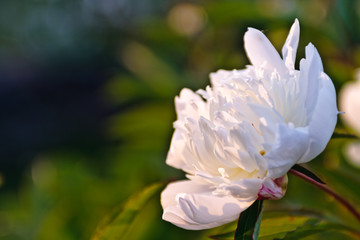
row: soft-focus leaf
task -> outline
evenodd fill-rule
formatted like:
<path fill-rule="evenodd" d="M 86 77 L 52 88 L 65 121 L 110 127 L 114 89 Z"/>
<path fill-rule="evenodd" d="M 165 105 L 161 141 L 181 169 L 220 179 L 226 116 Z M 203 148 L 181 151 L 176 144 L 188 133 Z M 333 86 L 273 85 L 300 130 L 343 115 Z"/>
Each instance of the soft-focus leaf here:
<path fill-rule="evenodd" d="M 360 237 L 360 232 L 343 225 L 335 223 L 323 223 L 313 222 L 309 221 L 308 223 L 300 227 L 295 231 L 289 232 L 286 234 L 284 238 L 279 238 L 282 239 L 291 240 L 302 239 L 302 238 L 316 234 L 322 233 L 326 231 L 338 231 L 345 232 L 352 235 L 354 237 Z"/>
<path fill-rule="evenodd" d="M 157 183 L 148 187 L 139 193 L 131 197 L 120 211 L 116 210 L 104 218 L 99 224 L 92 238 L 90 239 L 95 240 L 121 239 L 125 237 L 128 230 L 131 224 L 134 220 L 138 214 L 148 201 L 157 191 L 163 187 L 163 183 Z"/>
<path fill-rule="evenodd" d="M 237 228 L 235 232 L 235 240 L 257 240 L 258 238 L 259 231 L 262 215 L 263 200 L 256 200 L 248 209 L 241 213 L 238 222 Z"/>
<path fill-rule="evenodd" d="M 274 212 L 276 213 L 265 214 L 260 231 L 259 238 L 260 240 L 285 239 L 301 239 L 304 237 L 323 232 L 328 231 L 332 231 L 341 232 L 345 231 L 350 234 L 357 235 L 359 234 L 359 232 L 347 226 L 337 223 L 330 222 L 326 222 L 322 216 L 313 214 L 307 214 L 303 215 L 302 212 L 299 212 L 294 215 L 286 215 L 285 216 L 286 212 Z"/>
<path fill-rule="evenodd" d="M 147 86 L 146 86 L 139 80 L 135 77 L 126 75 L 117 75 L 107 81 L 103 88 L 104 96 L 111 104 L 118 105 L 130 102 L 139 99 L 149 97 L 151 96 L 151 92 L 149 90 Z"/>
<path fill-rule="evenodd" d="M 177 92 L 176 90 L 179 82 L 181 81 L 179 76 L 169 64 L 168 62 L 164 61 L 158 56 L 150 49 L 144 45 L 134 42 L 127 45 L 123 50 L 122 56 L 124 64 L 130 71 L 140 79 L 151 89 L 160 96 L 168 97 L 172 98 Z"/>
<path fill-rule="evenodd" d="M 329 231 L 350 235 L 354 237 L 359 236 L 360 232 L 352 228 L 338 223 L 328 222 L 324 221 L 324 217 L 315 213 L 306 211 L 282 211 L 278 212 L 265 212 L 264 211 L 258 240 L 271 240 L 275 239 L 279 240 L 284 239 L 301 239 L 305 237 Z M 235 231 L 229 231 L 230 227 L 235 227 L 235 223 L 225 228 L 225 233 L 218 234 L 210 236 L 211 239 L 222 240 L 233 240 Z"/>
<path fill-rule="evenodd" d="M 140 149 L 159 149 L 163 150 L 167 144 L 169 132 L 167 131 L 171 129 L 171 123 L 173 120 L 173 112 L 172 104 L 164 103 L 149 103 L 129 109 L 125 112 L 126 114 L 113 115 L 108 121 L 108 135 L 113 139 L 126 139 L 126 146 L 128 149 L 132 149 L 136 148 L 137 152 Z"/>

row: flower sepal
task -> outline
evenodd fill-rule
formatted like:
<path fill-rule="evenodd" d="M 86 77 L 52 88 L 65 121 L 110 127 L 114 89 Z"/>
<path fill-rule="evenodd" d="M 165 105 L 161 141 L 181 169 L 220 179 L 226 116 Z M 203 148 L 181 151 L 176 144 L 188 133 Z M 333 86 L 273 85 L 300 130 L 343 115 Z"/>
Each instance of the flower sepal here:
<path fill-rule="evenodd" d="M 268 178 L 265 179 L 262 185 L 262 187 L 258 193 L 258 199 L 264 200 L 269 199 L 275 200 L 277 199 L 281 199 L 285 194 L 287 189 L 288 179 L 287 174 L 285 174 L 285 175 L 279 178 L 274 179 Z"/>

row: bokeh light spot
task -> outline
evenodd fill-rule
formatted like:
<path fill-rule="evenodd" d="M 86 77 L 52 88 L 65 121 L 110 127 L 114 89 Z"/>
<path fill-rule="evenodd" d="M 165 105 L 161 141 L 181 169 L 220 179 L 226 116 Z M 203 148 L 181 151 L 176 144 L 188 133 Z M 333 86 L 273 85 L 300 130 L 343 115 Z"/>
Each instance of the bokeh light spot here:
<path fill-rule="evenodd" d="M 174 6 L 170 11 L 168 17 L 168 22 L 171 28 L 178 33 L 182 35 L 192 36 L 196 34 L 204 28 L 206 21 L 206 14 L 202 7 L 187 3 L 183 3 Z"/>

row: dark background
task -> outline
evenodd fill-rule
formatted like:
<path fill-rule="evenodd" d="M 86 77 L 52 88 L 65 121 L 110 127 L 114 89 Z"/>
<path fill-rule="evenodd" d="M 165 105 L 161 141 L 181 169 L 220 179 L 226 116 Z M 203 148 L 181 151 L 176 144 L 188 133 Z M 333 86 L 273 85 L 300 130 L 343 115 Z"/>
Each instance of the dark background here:
<path fill-rule="evenodd" d="M 248 63 L 243 47 L 243 36 L 248 26 L 263 30 L 279 51 L 295 18 L 300 20 L 301 34 L 297 60 L 304 58 L 304 48 L 310 41 L 316 46 L 322 58 L 325 70 L 339 91 L 344 83 L 353 79 L 355 69 L 360 66 L 360 2 L 347 0 L 296 1 L 274 0 L 240 1 L 230 0 L 214 1 L 116 0 L 18 0 L 1 0 L 0 6 L 0 239 L 89 239 L 102 216 L 149 183 L 184 177 L 182 172 L 164 165 L 172 133 L 172 123 L 175 119 L 173 100 L 183 86 L 193 89 L 204 88 L 208 83 L 208 74 L 219 69 L 242 69 Z M 341 152 L 346 140 L 332 140 L 325 153 L 310 163 L 309 167 L 315 170 L 340 192 L 354 201 L 359 201 L 359 170 L 349 165 Z M 162 221 L 158 200 L 153 200 L 142 215 L 141 225 L 131 239 L 179 239 L 199 237 L 202 233 L 182 230 Z M 324 210 L 341 219 L 351 219 L 337 203 L 297 180 L 290 178 L 288 195 L 277 203 L 292 207 L 302 206 Z M 322 238 L 340 237 L 333 234 Z M 313 197 L 310 201 L 307 192 Z"/>

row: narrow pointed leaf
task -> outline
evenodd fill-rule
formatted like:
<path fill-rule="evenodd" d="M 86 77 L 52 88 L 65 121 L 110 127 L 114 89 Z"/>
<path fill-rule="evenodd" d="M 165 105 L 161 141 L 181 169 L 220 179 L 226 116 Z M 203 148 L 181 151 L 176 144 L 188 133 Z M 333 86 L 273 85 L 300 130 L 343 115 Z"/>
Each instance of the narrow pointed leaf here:
<path fill-rule="evenodd" d="M 248 209 L 241 213 L 239 218 L 237 228 L 235 232 L 235 240 L 258 240 L 258 238 L 260 226 L 262 214 L 263 200 L 256 200 Z"/>
<path fill-rule="evenodd" d="M 334 132 L 331 138 L 346 138 L 355 139 L 359 139 L 359 137 L 353 134 L 344 133 L 340 133 Z"/>
<path fill-rule="evenodd" d="M 295 164 L 292 168 L 292 169 L 301 173 L 309 177 L 319 183 L 324 184 L 326 183 L 323 181 L 317 176 L 309 170 L 297 164 Z"/>

